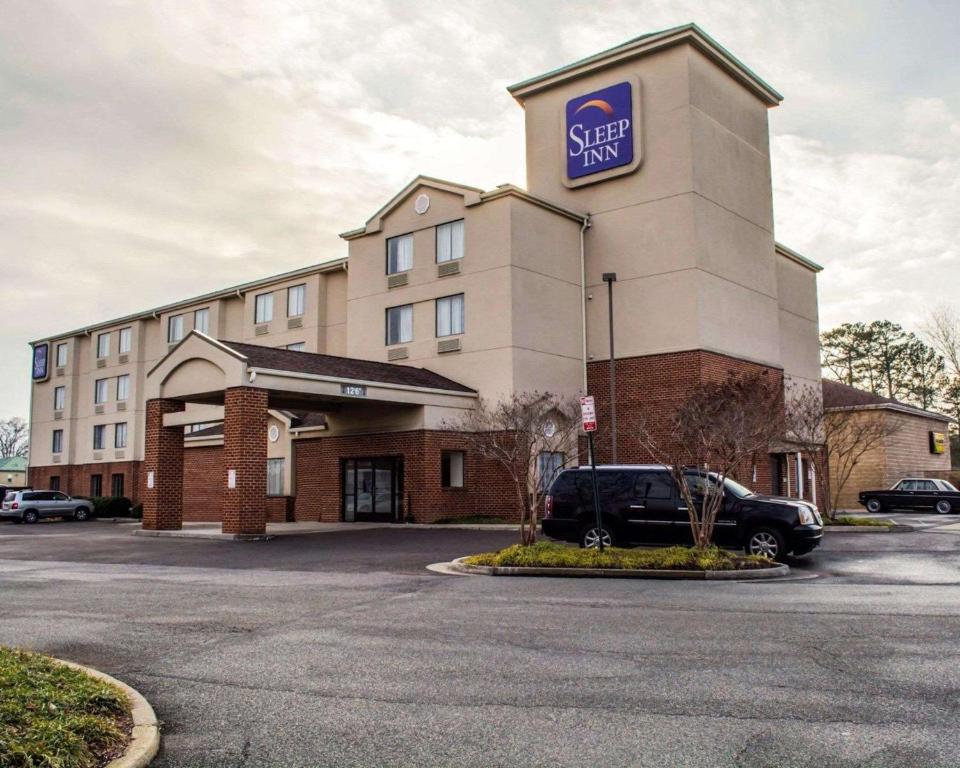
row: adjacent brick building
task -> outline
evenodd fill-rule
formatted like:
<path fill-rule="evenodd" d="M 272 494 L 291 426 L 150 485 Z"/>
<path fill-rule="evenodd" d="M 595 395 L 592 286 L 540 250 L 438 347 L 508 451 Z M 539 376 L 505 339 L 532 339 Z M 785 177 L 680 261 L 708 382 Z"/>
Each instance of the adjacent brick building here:
<path fill-rule="evenodd" d="M 697 27 L 688 25 L 642 37 L 508 88 L 526 113 L 527 187 L 507 184 L 488 190 L 426 177 L 415 178 L 359 227 L 344 233 L 348 256 L 35 341 L 30 481 L 78 493 L 106 493 L 115 486 L 144 505 L 146 527 L 176 527 L 184 520 L 221 520 L 226 531 L 256 533 L 267 520 L 431 520 L 474 514 L 517 515 L 522 502 L 502 469 L 473 455 L 462 437 L 446 428 L 478 403 L 536 389 L 573 397 L 587 390 L 596 396 L 600 421 L 608 420 L 609 303 L 604 275 L 613 274 L 619 443 L 617 457 L 601 435 L 598 458 L 628 462 L 644 458 L 628 427 L 632 417 L 674 407 L 701 382 L 761 369 L 783 385 L 820 385 L 815 263 L 774 241 L 767 112 L 782 100 L 775 90 Z M 787 448 L 772 446 L 746 479 L 761 489 L 814 495 L 815 482 L 804 488 L 804 458 Z"/>

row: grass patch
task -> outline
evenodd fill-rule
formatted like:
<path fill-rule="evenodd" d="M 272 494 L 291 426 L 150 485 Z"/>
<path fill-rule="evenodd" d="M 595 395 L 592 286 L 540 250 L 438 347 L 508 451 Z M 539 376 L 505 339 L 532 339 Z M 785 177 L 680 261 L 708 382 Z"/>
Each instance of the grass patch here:
<path fill-rule="evenodd" d="M 513 545 L 497 552 L 484 553 L 465 558 L 467 565 L 528 567 L 667 570 L 735 570 L 773 567 L 775 563 L 763 557 L 735 554 L 716 547 L 701 550 L 678 546 L 656 549 L 639 549 L 607 548 L 602 554 L 597 550 L 572 547 L 553 542 L 539 542 L 531 546 Z"/>
<path fill-rule="evenodd" d="M 501 524 L 516 523 L 516 521 L 511 521 L 504 518 L 484 515 L 468 515 L 460 517 L 446 517 L 436 520 L 434 524 L 469 524 L 473 525 L 494 524 Z"/>
<path fill-rule="evenodd" d="M 43 655 L 0 647 L 0 766 L 7 768 L 98 768 L 121 753 L 130 739 L 130 704 L 125 694 L 114 686 L 62 665 Z"/>
<path fill-rule="evenodd" d="M 834 519 L 828 518 L 824 518 L 824 525 L 831 526 L 863 526 L 886 527 L 893 526 L 894 522 L 890 520 L 880 520 L 858 516 L 839 516 Z"/>

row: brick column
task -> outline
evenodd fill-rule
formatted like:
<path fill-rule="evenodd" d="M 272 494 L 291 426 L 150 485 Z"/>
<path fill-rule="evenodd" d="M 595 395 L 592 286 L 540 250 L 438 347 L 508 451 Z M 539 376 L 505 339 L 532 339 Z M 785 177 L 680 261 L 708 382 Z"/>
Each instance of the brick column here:
<path fill-rule="evenodd" d="M 224 439 L 225 489 L 223 503 L 223 532 L 237 534 L 261 534 L 265 532 L 266 512 L 267 409 L 269 396 L 265 390 L 248 387 L 234 387 L 225 390 Z M 230 488 L 231 470 L 234 474 L 234 487 Z"/>
<path fill-rule="evenodd" d="M 162 399 L 151 399 L 146 402 L 145 436 L 145 450 L 143 472 L 143 528 L 153 530 L 179 530 L 182 526 L 182 494 L 184 430 L 182 426 L 163 427 L 163 414 L 184 411 L 185 403 L 179 401 Z"/>

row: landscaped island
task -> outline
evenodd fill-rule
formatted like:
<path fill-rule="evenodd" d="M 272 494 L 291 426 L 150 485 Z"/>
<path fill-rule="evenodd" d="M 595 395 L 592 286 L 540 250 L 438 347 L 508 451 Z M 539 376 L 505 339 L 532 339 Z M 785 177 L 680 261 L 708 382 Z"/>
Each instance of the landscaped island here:
<path fill-rule="evenodd" d="M 824 525 L 831 526 L 877 527 L 889 528 L 896 524 L 891 520 L 882 520 L 860 516 L 846 516 L 839 516 L 835 518 L 823 517 Z"/>
<path fill-rule="evenodd" d="M 469 566 L 609 569 L 616 570 L 670 570 L 713 571 L 750 570 L 777 567 L 776 562 L 760 556 L 738 554 L 715 547 L 703 549 L 677 546 L 657 549 L 629 549 L 608 547 L 602 553 L 596 549 L 576 548 L 552 542 L 539 542 L 531 546 L 513 545 L 497 552 L 484 553 L 464 558 L 462 562 Z"/>
<path fill-rule="evenodd" d="M 131 727 L 130 704 L 125 694 L 115 687 L 43 655 L 0 647 L 0 766 L 12 768 L 32 768 L 36 766 L 55 766 L 59 768 L 98 768 L 122 754 L 130 739 Z"/>

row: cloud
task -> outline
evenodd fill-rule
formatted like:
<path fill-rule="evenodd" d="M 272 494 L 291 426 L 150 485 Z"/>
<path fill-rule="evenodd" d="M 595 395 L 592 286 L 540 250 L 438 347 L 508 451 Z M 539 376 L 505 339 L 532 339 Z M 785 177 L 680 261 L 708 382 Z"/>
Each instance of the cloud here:
<path fill-rule="evenodd" d="M 887 13 L 811 0 L 747 4 L 713 0 L 466 2 L 379 0 L 352 4 L 305 0 L 216 0 L 76 3 L 71 0 L 6 0 L 0 22 L 0 256 L 3 260 L 5 331 L 0 337 L 0 416 L 27 413 L 29 339 L 344 254 L 337 232 L 356 227 L 417 172 L 486 187 L 508 181 L 523 184 L 523 113 L 504 86 L 606 48 L 639 34 L 694 20 L 788 96 L 771 117 L 778 238 L 828 266 L 820 278 L 823 324 L 882 315 L 910 322 L 956 278 L 956 249 L 949 236 L 958 200 L 960 70 L 952 54 L 959 23 L 939 8 L 889 5 Z"/>

